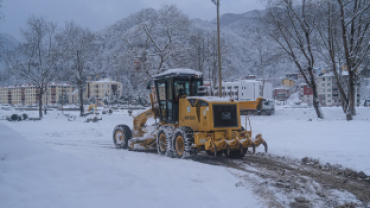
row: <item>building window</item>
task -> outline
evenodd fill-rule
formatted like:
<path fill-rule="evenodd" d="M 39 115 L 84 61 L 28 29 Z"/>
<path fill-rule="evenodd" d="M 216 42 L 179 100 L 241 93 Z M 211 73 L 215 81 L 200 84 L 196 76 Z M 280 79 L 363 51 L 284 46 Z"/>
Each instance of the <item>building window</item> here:
<path fill-rule="evenodd" d="M 331 100 L 328 100 L 328 102 L 331 102 Z"/>
<path fill-rule="evenodd" d="M 322 86 L 323 88 L 325 85 L 325 83 L 323 83 Z"/>

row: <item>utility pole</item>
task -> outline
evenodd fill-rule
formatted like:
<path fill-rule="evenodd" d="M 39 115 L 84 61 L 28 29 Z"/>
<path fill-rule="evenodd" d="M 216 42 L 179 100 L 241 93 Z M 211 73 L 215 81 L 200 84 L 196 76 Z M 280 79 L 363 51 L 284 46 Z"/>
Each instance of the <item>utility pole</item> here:
<path fill-rule="evenodd" d="M 218 48 L 218 66 L 219 84 L 219 97 L 222 97 L 222 73 L 221 68 L 222 70 L 221 63 L 221 54 L 220 37 L 220 27 L 219 12 L 220 0 L 212 0 L 212 2 L 216 5 L 217 9 L 217 30 Z"/>

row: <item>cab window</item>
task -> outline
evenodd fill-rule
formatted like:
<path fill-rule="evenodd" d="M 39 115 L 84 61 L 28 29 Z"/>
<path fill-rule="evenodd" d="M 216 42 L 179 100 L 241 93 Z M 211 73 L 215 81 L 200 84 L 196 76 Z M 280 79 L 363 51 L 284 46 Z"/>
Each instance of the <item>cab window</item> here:
<path fill-rule="evenodd" d="M 190 82 L 188 81 L 175 81 L 174 84 L 174 88 L 175 96 L 178 96 L 180 92 L 184 93 L 186 96 L 190 96 Z"/>

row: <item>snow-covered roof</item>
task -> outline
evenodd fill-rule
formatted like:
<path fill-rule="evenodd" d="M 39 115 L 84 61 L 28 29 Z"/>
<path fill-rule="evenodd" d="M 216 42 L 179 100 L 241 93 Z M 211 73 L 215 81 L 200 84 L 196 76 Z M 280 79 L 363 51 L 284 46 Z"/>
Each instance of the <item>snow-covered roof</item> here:
<path fill-rule="evenodd" d="M 62 82 L 51 82 L 50 85 L 53 86 L 71 86 L 70 83 Z"/>
<path fill-rule="evenodd" d="M 250 83 L 261 83 L 261 81 L 255 80 L 241 80 L 239 81 Z"/>
<path fill-rule="evenodd" d="M 277 87 L 273 89 L 277 90 L 289 90 L 289 88 L 285 87 Z"/>
<path fill-rule="evenodd" d="M 22 88 L 33 87 L 37 87 L 33 84 L 18 84 L 20 85 L 15 85 L 0 87 L 1 88 Z M 51 82 L 47 85 L 54 86 L 71 86 L 71 84 L 70 83 L 62 82 Z"/>
<path fill-rule="evenodd" d="M 334 75 L 334 73 L 332 72 L 331 72 L 318 76 L 321 77 L 333 77 Z M 349 75 L 348 71 L 341 71 L 343 72 L 338 72 L 338 74 L 341 74 L 345 76 Z"/>
<path fill-rule="evenodd" d="M 230 98 L 222 98 L 214 96 L 190 96 L 185 98 L 190 99 L 199 99 L 211 102 L 230 102 Z"/>
<path fill-rule="evenodd" d="M 104 78 L 106 79 L 102 79 L 97 81 L 91 81 L 89 82 L 96 83 L 120 83 L 116 81 L 113 81 L 109 78 Z"/>
<path fill-rule="evenodd" d="M 175 69 L 170 69 L 160 74 L 153 76 L 156 77 L 163 76 L 173 74 L 189 74 L 202 75 L 202 73 L 198 71 L 192 69 L 184 68 L 177 68 Z"/>

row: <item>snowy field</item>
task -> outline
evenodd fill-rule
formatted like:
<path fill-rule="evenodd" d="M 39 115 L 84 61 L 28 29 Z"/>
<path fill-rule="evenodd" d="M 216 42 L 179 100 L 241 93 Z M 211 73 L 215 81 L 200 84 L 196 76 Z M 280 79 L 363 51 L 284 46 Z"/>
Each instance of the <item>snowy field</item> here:
<path fill-rule="evenodd" d="M 231 202 L 234 207 L 265 207 L 248 186 L 236 187 L 240 179 L 233 174 L 236 170 L 203 164 L 189 160 L 166 158 L 153 153 L 133 152 L 115 149 L 112 140 L 112 131 L 115 125 L 120 124 L 132 125 L 132 119 L 125 111 L 115 112 L 111 115 L 103 115 L 102 120 L 95 123 L 85 123 L 86 118 L 78 118 L 74 121 L 70 121 L 58 111 L 48 112 L 43 120 L 14 122 L 0 120 L 0 207 L 169 207 L 229 207 Z M 337 164 L 370 174 L 370 150 L 370 108 L 360 107 L 354 121 L 347 122 L 339 107 L 322 108 L 325 115 L 325 120 L 317 120 L 313 108 L 287 108 L 279 105 L 274 116 L 251 116 L 253 135 L 261 132 L 269 147 L 269 154 L 290 157 L 296 159 L 307 157 L 318 159 L 323 163 Z M 12 111 L 0 111 L 0 118 L 12 114 Z M 38 112 L 27 112 L 31 117 L 36 116 Z M 65 112 L 77 115 L 77 112 Z M 256 151 L 262 151 L 261 147 Z"/>

